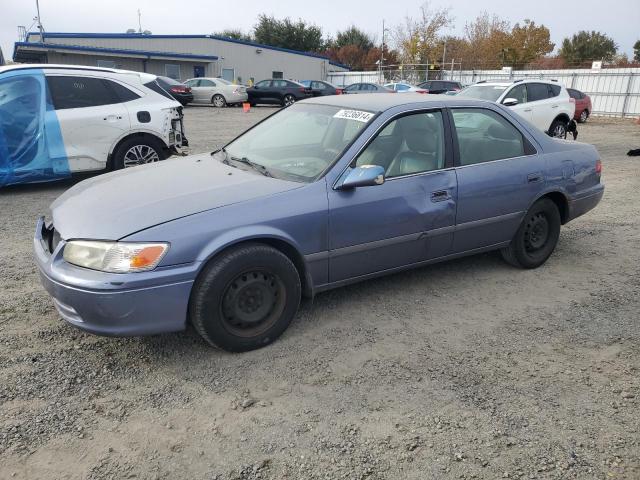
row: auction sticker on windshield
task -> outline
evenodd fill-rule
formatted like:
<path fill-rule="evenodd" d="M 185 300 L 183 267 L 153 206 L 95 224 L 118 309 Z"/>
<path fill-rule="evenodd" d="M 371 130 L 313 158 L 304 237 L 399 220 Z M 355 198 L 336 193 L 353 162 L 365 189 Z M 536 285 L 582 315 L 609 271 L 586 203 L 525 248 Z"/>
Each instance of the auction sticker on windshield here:
<path fill-rule="evenodd" d="M 374 115 L 373 113 L 363 111 L 351 110 L 346 110 L 342 109 L 337 112 L 334 116 L 334 118 L 338 118 L 354 120 L 365 123 L 369 121 Z"/>

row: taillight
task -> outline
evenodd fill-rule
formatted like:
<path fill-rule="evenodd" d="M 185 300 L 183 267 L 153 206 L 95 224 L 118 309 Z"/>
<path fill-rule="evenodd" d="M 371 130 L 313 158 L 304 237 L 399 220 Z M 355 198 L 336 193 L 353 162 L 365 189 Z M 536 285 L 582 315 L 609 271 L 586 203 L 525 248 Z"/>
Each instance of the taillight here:
<path fill-rule="evenodd" d="M 429 90 L 428 89 L 424 89 L 421 93 L 425 93 L 428 94 L 429 92 Z"/>
<path fill-rule="evenodd" d="M 307 90 L 306 89 L 305 87 L 299 87 L 299 91 L 303 93 Z"/>
<path fill-rule="evenodd" d="M 569 99 L 570 103 L 574 103 L 575 105 L 576 101 L 573 97 L 569 97 L 571 98 Z"/>
<path fill-rule="evenodd" d="M 187 87 L 181 86 L 172 86 L 170 90 L 175 93 L 187 93 Z"/>
<path fill-rule="evenodd" d="M 341 89 L 337 88 L 336 91 L 336 95 L 339 95 L 343 93 L 343 89 Z"/>
<path fill-rule="evenodd" d="M 596 174 L 601 175 L 602 171 L 602 163 L 600 159 L 599 158 L 596 162 L 595 170 Z"/>
<path fill-rule="evenodd" d="M 414 92 L 422 94 L 427 94 L 428 92 L 428 90 L 417 90 Z"/>

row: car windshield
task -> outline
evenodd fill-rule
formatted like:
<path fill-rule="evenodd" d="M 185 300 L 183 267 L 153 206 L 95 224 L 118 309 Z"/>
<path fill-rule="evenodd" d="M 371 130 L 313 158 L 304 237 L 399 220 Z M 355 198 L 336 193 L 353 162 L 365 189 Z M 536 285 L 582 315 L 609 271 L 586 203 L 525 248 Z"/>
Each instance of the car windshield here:
<path fill-rule="evenodd" d="M 491 101 L 497 101 L 501 94 L 506 90 L 507 86 L 493 85 L 474 85 L 466 88 L 458 93 L 457 96 Z"/>
<path fill-rule="evenodd" d="M 277 178 L 301 182 L 311 182 L 320 176 L 337 158 L 342 152 L 360 133 L 374 116 L 373 112 L 345 109 L 332 106 L 299 103 L 280 111 L 259 124 L 214 154 L 221 161 L 226 161 L 241 168 L 245 168 L 243 164 L 253 166 L 256 171 Z"/>

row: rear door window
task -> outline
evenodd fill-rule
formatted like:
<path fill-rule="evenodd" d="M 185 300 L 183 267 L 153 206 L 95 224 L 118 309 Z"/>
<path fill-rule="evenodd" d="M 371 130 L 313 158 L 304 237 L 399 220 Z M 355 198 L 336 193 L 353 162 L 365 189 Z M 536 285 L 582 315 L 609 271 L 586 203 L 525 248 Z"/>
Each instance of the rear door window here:
<path fill-rule="evenodd" d="M 92 107 L 120 103 L 120 100 L 113 91 L 103 79 L 86 77 L 70 76 L 47 76 L 47 82 L 55 110 Z"/>
<path fill-rule="evenodd" d="M 266 88 L 270 87 L 271 83 L 271 81 L 269 80 L 265 80 L 257 83 L 255 86 L 259 88 Z"/>
<path fill-rule="evenodd" d="M 479 108 L 460 108 L 451 110 L 458 140 L 460 165 L 465 166 L 497 160 L 516 157 L 525 155 L 525 148 L 524 139 L 519 130 L 499 114 L 491 110 Z"/>
<path fill-rule="evenodd" d="M 548 87 L 549 93 L 549 97 L 555 97 L 559 95 L 561 90 L 561 87 L 558 85 L 553 85 L 549 84 Z"/>
<path fill-rule="evenodd" d="M 527 83 L 527 91 L 528 101 L 530 102 L 543 100 L 549 98 L 549 90 L 547 84 L 539 83 Z"/>
<path fill-rule="evenodd" d="M 113 92 L 116 97 L 123 103 L 124 103 L 137 99 L 141 97 L 129 89 L 118 83 L 113 81 L 107 80 L 103 80 Z"/>

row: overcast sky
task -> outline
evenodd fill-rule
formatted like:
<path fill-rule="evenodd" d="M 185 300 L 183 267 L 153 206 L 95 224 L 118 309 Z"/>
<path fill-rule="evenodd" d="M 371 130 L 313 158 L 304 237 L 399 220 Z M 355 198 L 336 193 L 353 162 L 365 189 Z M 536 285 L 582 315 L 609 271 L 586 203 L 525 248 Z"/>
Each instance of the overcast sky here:
<path fill-rule="evenodd" d="M 204 0 L 190 0 L 186 2 L 163 0 L 40 0 L 41 16 L 45 30 L 52 32 L 122 32 L 138 26 L 137 9 L 142 11 L 142 27 L 156 34 L 207 34 L 229 28 L 251 29 L 259 13 L 272 14 L 279 18 L 287 16 L 303 19 L 321 26 L 326 36 L 354 24 L 380 39 L 383 17 L 389 27 L 401 22 L 405 15 L 416 15 L 422 0 L 406 0 L 398 3 L 385 0 L 323 0 L 308 2 L 297 0 L 278 0 L 274 2 L 247 0 L 216 2 Z M 563 38 L 579 30 L 598 30 L 611 36 L 619 46 L 620 51 L 632 56 L 632 46 L 640 37 L 640 0 L 615 0 L 609 4 L 600 0 L 565 1 L 559 0 L 510 1 L 490 0 L 457 0 L 443 1 L 435 0 L 430 3 L 437 7 L 450 7 L 455 25 L 448 33 L 462 34 L 465 23 L 473 19 L 483 10 L 497 14 L 513 23 L 529 18 L 548 27 L 557 49 Z M 35 0 L 0 0 L 4 4 L 0 18 L 0 45 L 7 59 L 13 54 L 13 44 L 17 39 L 17 25 L 31 26 L 36 13 Z"/>

